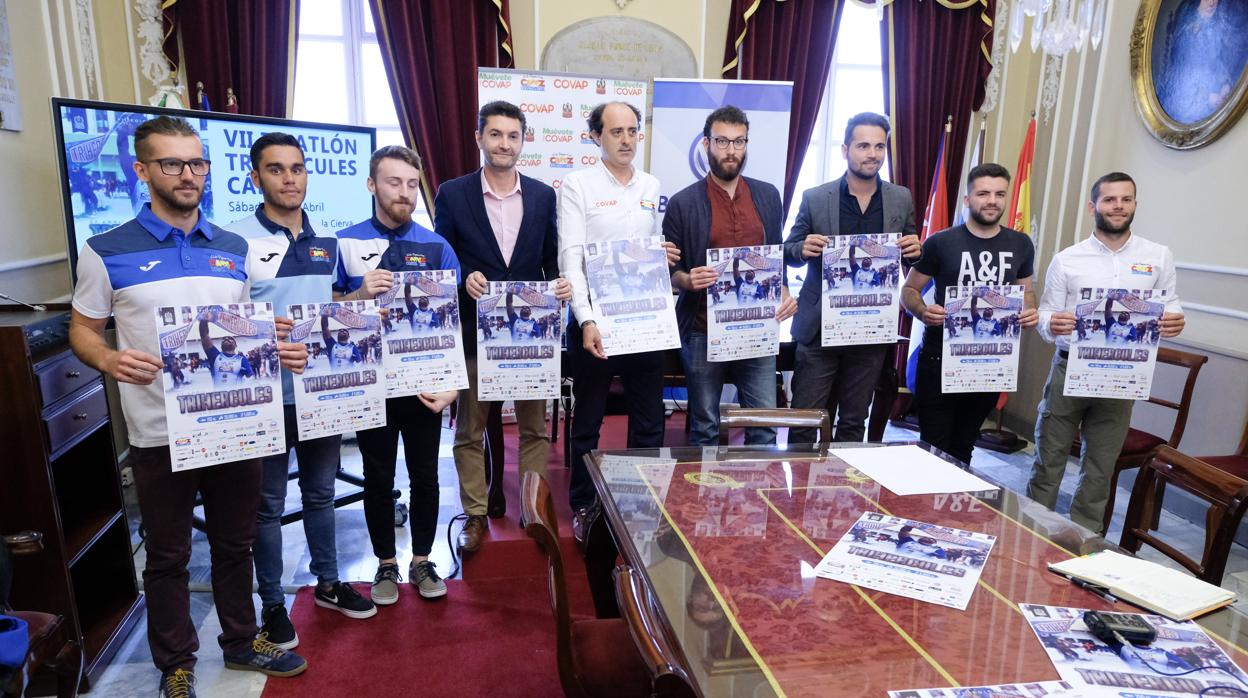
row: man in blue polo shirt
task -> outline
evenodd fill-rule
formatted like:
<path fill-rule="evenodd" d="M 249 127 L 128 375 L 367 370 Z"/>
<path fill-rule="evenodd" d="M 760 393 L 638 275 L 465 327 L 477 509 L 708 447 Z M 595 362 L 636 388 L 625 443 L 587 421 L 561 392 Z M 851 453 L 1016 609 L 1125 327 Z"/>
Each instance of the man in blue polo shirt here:
<path fill-rule="evenodd" d="M 134 219 L 88 240 L 79 257 L 70 328 L 70 345 L 80 360 L 118 380 L 131 446 L 130 455 L 146 537 L 147 560 L 143 574 L 148 613 L 148 639 L 154 663 L 162 672 L 160 695 L 194 696 L 194 670 L 198 640 L 190 609 L 188 562 L 191 554 L 191 527 L 197 493 L 202 495 L 211 554 L 213 596 L 222 631 L 218 638 L 227 668 L 259 671 L 272 676 L 292 676 L 306 670 L 306 661 L 257 635 L 255 612 L 251 601 L 252 549 L 260 490 L 261 463 L 256 459 L 172 472 L 153 309 L 164 304 L 206 305 L 246 301 L 246 241 L 209 223 L 199 209 L 210 165 L 196 131 L 183 118 L 159 117 L 139 125 L 134 137 L 136 175 L 148 185 L 152 199 Z M 282 364 L 300 372 L 307 361 L 304 345 L 278 343 Z M 109 347 L 103 334 L 110 314 L 115 320 L 119 348 Z"/>
<path fill-rule="evenodd" d="M 410 481 L 410 521 L 413 557 L 408 578 L 423 599 L 446 596 L 446 586 L 428 558 L 435 537 L 439 505 L 438 460 L 442 410 L 456 398 L 455 390 L 386 399 L 387 426 L 356 432 L 365 476 L 364 506 L 366 522 L 374 552 L 380 561 L 370 596 L 377 606 L 397 603 L 399 584 L 402 580 L 396 556 L 393 491 L 398 437 L 403 436 L 405 461 Z M 371 156 L 367 187 L 375 198 L 373 217 L 338 232 L 339 254 L 335 292 L 340 299 L 365 301 L 392 288 L 392 272 L 450 269 L 460 272 L 458 260 L 448 241 L 414 222 L 411 217 L 420 188 L 420 159 L 414 151 L 402 146 L 384 146 Z"/>
<path fill-rule="evenodd" d="M 298 645 L 298 637 L 287 613 L 281 583 L 283 568 L 283 549 L 281 523 L 287 493 L 290 452 L 293 448 L 298 466 L 304 529 L 310 556 L 309 569 L 319 580 L 314 595 L 316 605 L 338 611 L 351 619 L 375 616 L 377 608 L 349 585 L 340 583 L 338 575 L 334 507 L 335 479 L 340 461 L 341 434 L 299 441 L 292 373 L 282 371 L 286 452 L 263 459 L 262 491 L 253 550 L 258 591 L 262 603 L 261 626 L 270 641 L 287 650 Z M 303 152 L 297 139 L 287 133 L 271 132 L 259 137 L 251 147 L 251 180 L 265 200 L 253 214 L 230 225 L 229 229 L 247 239 L 248 296 L 254 301 L 273 303 L 275 316 L 285 316 L 290 305 L 331 302 L 338 247 L 334 235 L 316 232 L 302 207 L 306 194 L 308 178 Z"/>

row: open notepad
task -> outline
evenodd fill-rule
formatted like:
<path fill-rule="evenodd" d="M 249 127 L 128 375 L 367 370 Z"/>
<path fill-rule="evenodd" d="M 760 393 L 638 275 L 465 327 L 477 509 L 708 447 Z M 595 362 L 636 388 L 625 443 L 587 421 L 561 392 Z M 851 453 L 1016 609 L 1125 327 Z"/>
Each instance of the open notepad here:
<path fill-rule="evenodd" d="M 1104 588 L 1117 597 L 1143 608 L 1176 620 L 1188 620 L 1234 602 L 1236 598 L 1235 593 L 1195 578 L 1188 574 L 1148 561 L 1107 550 L 1049 565 L 1051 571 Z"/>

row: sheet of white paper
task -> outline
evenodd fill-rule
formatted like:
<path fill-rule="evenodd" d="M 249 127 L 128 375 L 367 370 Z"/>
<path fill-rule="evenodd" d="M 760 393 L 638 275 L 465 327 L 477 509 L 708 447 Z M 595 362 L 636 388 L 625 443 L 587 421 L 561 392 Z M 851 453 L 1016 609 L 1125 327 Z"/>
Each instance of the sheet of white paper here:
<path fill-rule="evenodd" d="M 998 487 L 914 445 L 871 448 L 848 448 L 835 451 L 835 455 L 897 495 L 902 496 L 924 494 L 974 492 L 994 490 Z"/>

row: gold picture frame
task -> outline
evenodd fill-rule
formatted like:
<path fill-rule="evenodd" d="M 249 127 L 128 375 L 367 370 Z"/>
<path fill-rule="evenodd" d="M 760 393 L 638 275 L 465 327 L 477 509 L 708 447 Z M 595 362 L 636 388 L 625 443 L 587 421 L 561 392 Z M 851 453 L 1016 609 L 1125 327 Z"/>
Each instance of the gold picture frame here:
<path fill-rule="evenodd" d="M 1218 12 L 1220 2 L 1231 8 L 1225 12 L 1248 13 L 1248 0 L 1141 0 L 1130 39 L 1130 69 L 1137 111 L 1151 135 L 1168 147 L 1181 150 L 1199 148 L 1212 142 L 1227 132 L 1248 109 L 1248 63 L 1242 66 L 1228 93 L 1216 107 L 1197 104 L 1187 111 L 1198 113 L 1199 117 L 1185 121 L 1174 117 L 1163 106 L 1163 98 L 1158 95 L 1155 70 L 1178 70 L 1169 65 L 1157 66 L 1154 61 L 1157 40 L 1165 40 L 1167 29 L 1174 16 L 1186 11 L 1188 16 L 1179 18 L 1179 22 L 1193 18 L 1192 13 Z M 1192 81 L 1185 76 L 1168 76 L 1167 80 L 1190 88 Z M 1201 57 L 1226 55 L 1215 51 L 1201 51 Z M 1160 18 L 1164 9 L 1167 22 L 1158 32 Z M 1209 94 L 1210 104 L 1217 98 L 1217 94 Z M 1176 98 L 1168 94 L 1167 98 L 1175 105 Z"/>

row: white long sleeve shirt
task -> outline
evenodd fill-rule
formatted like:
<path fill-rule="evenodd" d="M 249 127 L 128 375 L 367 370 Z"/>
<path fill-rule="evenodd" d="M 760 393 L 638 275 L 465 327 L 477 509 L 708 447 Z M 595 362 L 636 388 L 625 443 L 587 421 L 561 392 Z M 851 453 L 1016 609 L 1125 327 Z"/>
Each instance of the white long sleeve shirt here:
<path fill-rule="evenodd" d="M 1059 252 L 1051 262 L 1046 274 L 1045 284 L 1038 311 L 1039 319 L 1038 330 L 1045 341 L 1056 344 L 1061 349 L 1068 349 L 1069 344 L 1067 336 L 1054 336 L 1049 328 L 1052 315 L 1057 312 L 1072 312 L 1079 301 L 1080 288 L 1163 289 L 1167 291 L 1166 312 L 1182 313 L 1176 287 L 1177 275 L 1172 254 L 1168 247 L 1149 241 L 1131 232 L 1128 242 L 1116 251 L 1111 250 L 1093 235 Z"/>
<path fill-rule="evenodd" d="M 578 323 L 598 319 L 590 301 L 583 246 L 587 243 L 654 236 L 660 234 L 658 211 L 661 184 L 656 177 L 635 168 L 631 180 L 620 184 L 601 161 L 596 165 L 573 172 L 563 179 L 558 198 L 558 240 L 560 272 L 572 286 L 572 309 Z"/>

